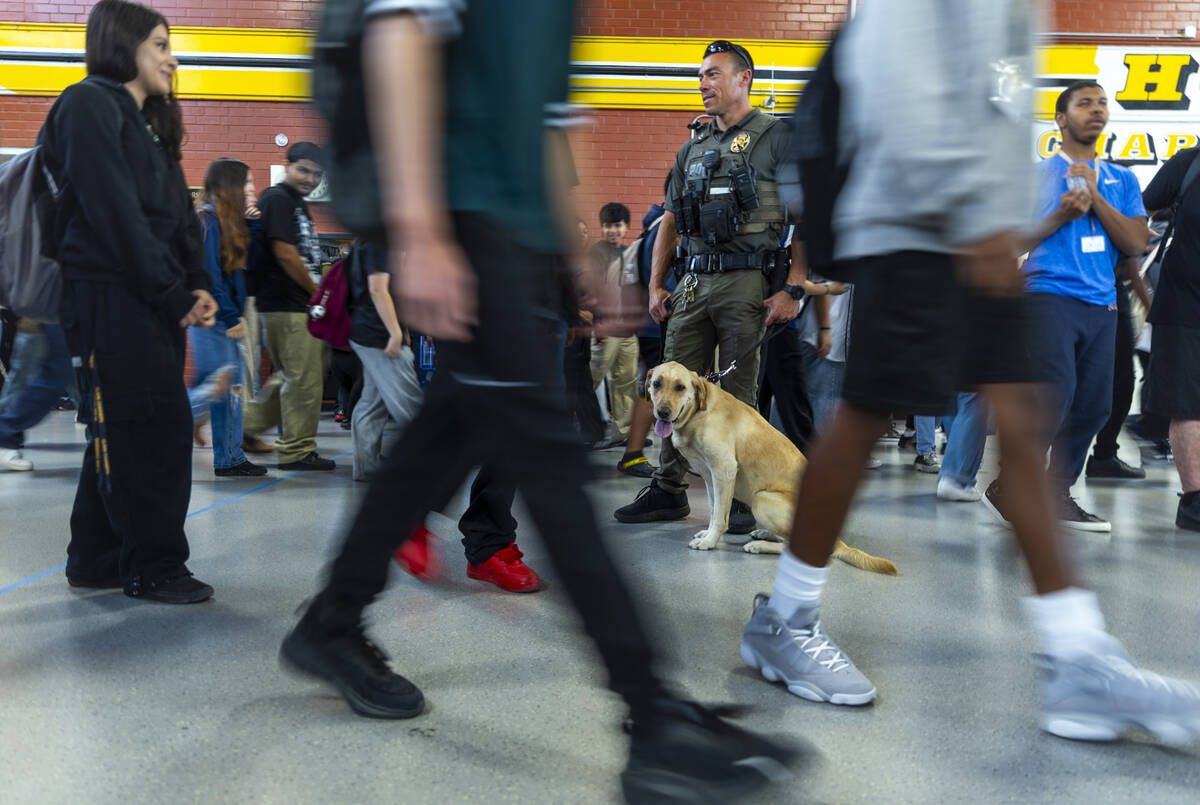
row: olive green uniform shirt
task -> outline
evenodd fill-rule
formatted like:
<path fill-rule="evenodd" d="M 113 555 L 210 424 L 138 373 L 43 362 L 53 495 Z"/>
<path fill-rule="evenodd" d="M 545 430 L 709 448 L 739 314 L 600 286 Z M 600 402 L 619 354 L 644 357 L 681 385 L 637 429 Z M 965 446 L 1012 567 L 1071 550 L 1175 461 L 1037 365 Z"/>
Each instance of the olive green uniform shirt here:
<path fill-rule="evenodd" d="M 790 126 L 780 119 L 763 136 L 767 142 L 756 143 L 757 135 L 741 146 L 740 154 L 733 151 L 748 124 L 763 113 L 753 109 L 742 121 L 722 132 L 717 127 L 715 121 L 708 121 L 695 136 L 679 149 L 671 172 L 665 208 L 677 215 L 676 203 L 685 189 L 687 173 L 692 164 L 700 162 L 705 151 L 715 149 L 721 152 L 723 162 L 749 153 L 749 164 L 755 171 L 762 201 L 778 208 L 778 223 L 768 227 L 766 231 L 750 234 L 739 233 L 729 242 L 712 247 L 707 245 L 702 237 L 686 237 L 689 255 L 717 252 L 742 253 L 766 252 L 779 249 L 785 226 L 786 216 L 778 201 L 777 190 L 772 201 L 763 183 L 776 183 L 776 166 L 787 156 L 790 136 Z"/>

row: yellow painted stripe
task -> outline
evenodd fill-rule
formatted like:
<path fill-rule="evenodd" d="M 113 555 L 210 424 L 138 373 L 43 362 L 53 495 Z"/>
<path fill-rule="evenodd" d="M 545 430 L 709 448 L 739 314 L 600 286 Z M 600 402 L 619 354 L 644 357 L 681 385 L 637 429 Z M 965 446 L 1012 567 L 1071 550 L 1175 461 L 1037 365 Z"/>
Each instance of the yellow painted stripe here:
<path fill-rule="evenodd" d="M 585 107 L 701 111 L 696 80 L 690 73 L 698 65 L 708 38 L 577 37 L 572 48 L 571 102 Z M 301 102 L 309 97 L 309 78 L 306 70 L 265 67 L 186 65 L 178 72 L 178 93 L 187 98 Z M 312 33 L 296 30 L 178 27 L 171 30 L 174 52 L 185 55 L 307 58 L 311 51 Z M 751 100 L 754 105 L 763 107 L 772 91 L 771 71 L 806 71 L 816 66 L 826 43 L 816 41 L 740 40 L 755 59 L 757 73 Z M 0 63 L 0 89 L 23 95 L 54 95 L 84 76 L 83 65 L 58 63 L 49 55 L 45 61 Z M 0 22 L 0 50 L 40 48 L 81 55 L 84 43 L 84 25 Z M 1096 46 L 1053 46 L 1038 50 L 1038 75 L 1097 76 Z M 620 75 L 589 76 L 589 65 L 636 70 L 647 65 L 685 67 L 689 73 L 679 77 Z M 773 83 L 777 112 L 793 109 L 804 81 L 779 79 Z M 1039 117 L 1051 117 L 1058 88 L 1037 90 L 1034 107 Z"/>
<path fill-rule="evenodd" d="M 241 53 L 258 55 L 307 56 L 311 51 L 312 34 L 306 31 L 275 29 L 252 29 L 178 26 L 170 30 L 173 51 L 187 53 Z M 85 26 L 76 24 L 52 24 L 0 22 L 0 48 L 44 48 L 83 51 L 85 38 Z"/>
<path fill-rule="evenodd" d="M 571 57 L 574 62 L 596 62 L 604 64 L 623 63 L 662 63 L 676 65 L 698 66 L 702 60 L 703 50 L 711 40 L 694 38 L 606 37 L 576 37 L 573 42 Z M 795 69 L 816 67 L 826 43 L 815 41 L 761 40 L 738 40 L 750 53 L 759 74 L 769 73 L 770 67 Z"/>
<path fill-rule="evenodd" d="M 250 100 L 303 101 L 309 97 L 309 72 L 303 69 L 220 67 L 191 65 L 182 67 L 178 73 L 178 93 L 185 98 Z M 294 30 L 216 28 L 180 26 L 172 29 L 172 49 L 178 55 L 239 55 L 255 57 L 307 57 L 311 51 L 312 33 Z M 48 61 L 34 62 L 12 61 L 0 64 L 0 88 L 22 95 L 54 95 L 86 75 L 82 64 L 56 64 Z M 14 23 L 0 22 L 0 49 L 46 49 L 83 54 L 85 30 L 83 25 Z"/>

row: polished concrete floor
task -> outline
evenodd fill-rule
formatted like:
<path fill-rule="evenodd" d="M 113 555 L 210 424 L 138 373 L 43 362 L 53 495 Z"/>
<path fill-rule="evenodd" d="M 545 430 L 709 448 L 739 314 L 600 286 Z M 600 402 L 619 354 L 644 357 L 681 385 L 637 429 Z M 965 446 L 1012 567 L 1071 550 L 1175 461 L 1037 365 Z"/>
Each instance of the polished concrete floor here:
<path fill-rule="evenodd" d="M 214 601 L 196 607 L 173 607 L 133 601 L 117 593 L 71 591 L 63 578 L 68 516 L 82 450 L 82 432 L 66 413 L 54 415 L 29 436 L 35 473 L 0 473 L 0 803 L 598 803 L 615 801 L 627 741 L 618 728 L 622 708 L 602 687 L 603 677 L 533 532 L 520 531 L 520 546 L 548 582 L 544 593 L 519 597 L 467 579 L 452 520 L 433 514 L 428 524 L 450 539 L 448 582 L 429 588 L 399 573 L 371 616 L 378 641 L 426 693 L 429 710 L 414 721 L 388 722 L 356 718 L 335 694 L 280 671 L 275 654 L 298 606 L 311 592 L 357 494 L 346 458 L 332 474 L 271 473 L 267 479 L 215 479 L 209 452 L 197 449 L 189 531 L 193 570 L 217 589 Z M 1200 748 L 1173 751 L 1139 739 L 1111 745 L 1071 744 L 1036 729 L 1034 642 L 1019 609 L 1028 584 L 1006 531 L 979 505 L 936 501 L 936 478 L 911 471 L 912 454 L 880 443 L 881 470 L 869 473 L 845 539 L 900 565 L 898 579 L 834 568 L 823 611 L 827 629 L 876 683 L 880 699 L 870 708 L 840 708 L 801 701 L 742 667 L 736 646 L 755 591 L 769 591 L 776 559 L 738 551 L 692 552 L 685 545 L 706 514 L 702 486 L 690 490 L 694 512 L 687 522 L 630 527 L 611 521 L 611 509 L 630 500 L 640 484 L 610 470 L 618 452 L 595 453 L 599 477 L 592 485 L 610 547 L 643 602 L 670 675 L 694 698 L 752 705 L 745 724 L 809 743 L 820 759 L 788 786 L 759 801 L 786 803 L 1192 803 L 1200 801 Z M 1177 479 L 1173 465 L 1147 463 L 1147 481 L 1079 484 L 1080 501 L 1113 520 L 1113 535 L 1087 535 L 1074 540 L 1083 576 L 1100 594 L 1111 628 L 1146 666 L 1168 673 L 1200 678 L 1197 582 L 1200 536 L 1174 529 Z M 349 436 L 326 418 L 319 440 L 324 455 L 349 450 Z M 989 453 L 980 486 L 994 476 L 994 453 Z M 1136 463 L 1139 448 L 1128 441 L 1121 454 Z"/>

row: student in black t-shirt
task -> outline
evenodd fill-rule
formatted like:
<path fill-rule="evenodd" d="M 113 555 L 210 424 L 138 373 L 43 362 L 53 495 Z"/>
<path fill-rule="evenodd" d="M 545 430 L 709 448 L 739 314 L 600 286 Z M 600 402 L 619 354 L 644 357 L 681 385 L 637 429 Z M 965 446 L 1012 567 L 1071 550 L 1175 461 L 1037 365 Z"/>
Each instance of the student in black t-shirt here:
<path fill-rule="evenodd" d="M 247 439 L 282 424 L 282 436 L 275 441 L 279 470 L 334 470 L 335 462 L 318 456 L 316 440 L 328 354 L 324 342 L 310 335 L 307 329 L 309 299 L 316 291 L 322 265 L 315 230 L 305 199 L 322 180 L 324 155 L 313 143 L 300 142 L 288 149 L 285 180 L 263 192 L 257 203 L 267 247 L 255 276 L 256 305 L 264 326 L 267 344 L 276 373 L 244 411 L 244 428 Z"/>

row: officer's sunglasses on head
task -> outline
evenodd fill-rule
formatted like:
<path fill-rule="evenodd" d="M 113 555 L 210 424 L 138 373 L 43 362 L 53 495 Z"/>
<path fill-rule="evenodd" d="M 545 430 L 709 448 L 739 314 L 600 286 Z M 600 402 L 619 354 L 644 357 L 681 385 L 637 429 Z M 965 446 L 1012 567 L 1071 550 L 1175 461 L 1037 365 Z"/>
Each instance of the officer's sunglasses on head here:
<path fill-rule="evenodd" d="M 749 54 L 743 47 L 726 40 L 716 40 L 708 45 L 705 51 L 705 56 L 717 53 L 734 53 L 743 59 L 753 73 L 754 64 Z"/>

